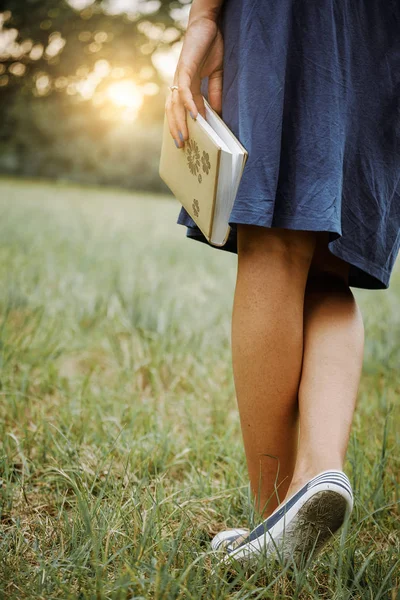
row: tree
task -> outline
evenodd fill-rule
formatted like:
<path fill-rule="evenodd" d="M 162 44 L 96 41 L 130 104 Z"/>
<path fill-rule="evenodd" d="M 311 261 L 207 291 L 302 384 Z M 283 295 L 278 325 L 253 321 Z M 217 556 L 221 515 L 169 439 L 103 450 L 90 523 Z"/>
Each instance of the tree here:
<path fill-rule="evenodd" d="M 0 134 L 0 154 L 14 153 L 11 163 L 19 164 L 20 172 L 27 172 L 23 164 L 40 147 L 57 148 L 57 135 L 61 136 L 64 144 L 76 144 L 77 137 L 87 136 L 93 142 L 100 143 L 114 125 L 113 118 L 121 112 L 134 115 L 139 111 L 140 125 L 163 121 L 164 101 L 167 83 L 155 65 L 154 57 L 181 41 L 189 5 L 183 1 L 146 0 L 0 0 L 0 118 L 3 125 Z M 135 85 L 146 100 L 141 108 L 135 107 Z M 82 159 L 82 163 L 88 160 L 86 154 Z M 124 106 L 124 93 L 128 104 Z M 46 123 L 47 114 L 52 118 Z M 60 154 L 60 165 L 64 162 Z"/>
<path fill-rule="evenodd" d="M 151 81 L 162 86 L 163 82 L 152 62 L 154 52 L 169 48 L 171 43 L 179 41 L 183 33 L 182 26 L 172 17 L 173 11 L 184 5 L 176 1 L 144 0 L 131 0 L 130 4 L 139 8 L 134 12 L 116 12 L 113 8 L 119 0 L 13 0 L 1 0 L 0 5 L 3 16 L 3 36 L 8 36 L 8 41 L 0 54 L 0 63 L 3 73 L 3 87 L 18 88 L 23 84 L 35 90 L 35 79 L 42 73 L 49 77 L 49 85 L 42 84 L 42 95 L 56 91 L 56 79 L 65 78 L 71 83 L 83 80 L 99 60 L 105 60 L 114 68 L 126 69 L 130 66 L 139 82 L 148 80 L 148 73 L 152 72 Z M 78 10 L 72 7 L 86 4 L 85 8 Z M 59 81 L 59 89 L 68 88 Z"/>

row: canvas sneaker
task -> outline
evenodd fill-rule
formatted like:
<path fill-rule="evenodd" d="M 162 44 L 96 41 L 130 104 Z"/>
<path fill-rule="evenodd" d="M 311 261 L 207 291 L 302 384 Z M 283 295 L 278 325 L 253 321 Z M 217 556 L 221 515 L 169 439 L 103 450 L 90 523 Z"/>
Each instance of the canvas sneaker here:
<path fill-rule="evenodd" d="M 340 470 L 329 470 L 322 472 L 307 482 L 304 486 L 281 505 L 266 519 L 251 531 L 243 529 L 234 529 L 221 532 L 214 537 L 211 543 L 213 549 L 218 550 L 224 549 L 225 553 L 220 562 L 230 564 L 233 558 L 243 564 L 258 561 L 260 554 L 285 560 L 294 560 L 297 565 L 306 563 L 311 556 L 315 556 L 341 527 L 352 511 L 353 505 L 353 494 L 349 478 Z"/>

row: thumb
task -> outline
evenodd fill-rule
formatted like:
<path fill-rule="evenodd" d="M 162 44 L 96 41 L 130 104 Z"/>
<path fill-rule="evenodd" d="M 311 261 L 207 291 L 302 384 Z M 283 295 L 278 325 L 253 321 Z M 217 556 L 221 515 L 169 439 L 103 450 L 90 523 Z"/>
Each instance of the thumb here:
<path fill-rule="evenodd" d="M 215 71 L 209 75 L 208 82 L 208 99 L 209 103 L 214 110 L 221 116 L 222 112 L 222 94 L 223 74 L 223 70 L 221 69 Z"/>

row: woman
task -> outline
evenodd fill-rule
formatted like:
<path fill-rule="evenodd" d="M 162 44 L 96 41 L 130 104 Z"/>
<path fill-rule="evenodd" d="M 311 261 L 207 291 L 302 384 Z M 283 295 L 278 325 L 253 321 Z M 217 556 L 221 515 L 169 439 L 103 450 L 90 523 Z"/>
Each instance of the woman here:
<path fill-rule="evenodd" d="M 387 289 L 400 244 L 400 3 L 395 0 L 207 0 L 193 0 L 184 42 L 165 109 L 178 152 L 184 150 L 187 137 L 186 108 L 194 119 L 199 112 L 205 117 L 202 93 L 250 153 L 230 217 L 231 234 L 223 249 L 239 254 L 232 318 L 232 354 L 234 378 L 250 483 L 261 523 L 253 530 L 237 529 L 220 532 L 212 541 L 213 549 L 224 549 L 224 560 L 231 556 L 246 562 L 259 552 L 271 553 L 277 549 L 285 556 L 306 559 L 338 530 L 353 507 L 353 493 L 343 468 L 362 367 L 364 339 L 362 315 L 350 288 Z M 208 242 L 183 207 L 176 222 L 187 227 L 187 237 Z"/>

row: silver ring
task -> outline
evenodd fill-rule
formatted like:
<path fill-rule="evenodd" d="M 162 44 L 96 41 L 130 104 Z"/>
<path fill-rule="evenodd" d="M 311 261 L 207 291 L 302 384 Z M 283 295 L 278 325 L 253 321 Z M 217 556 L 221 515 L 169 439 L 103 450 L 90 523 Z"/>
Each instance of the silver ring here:
<path fill-rule="evenodd" d="M 177 90 L 179 90 L 179 87 L 176 85 L 172 85 L 168 87 L 170 88 L 171 92 L 172 91 L 176 89 Z"/>

